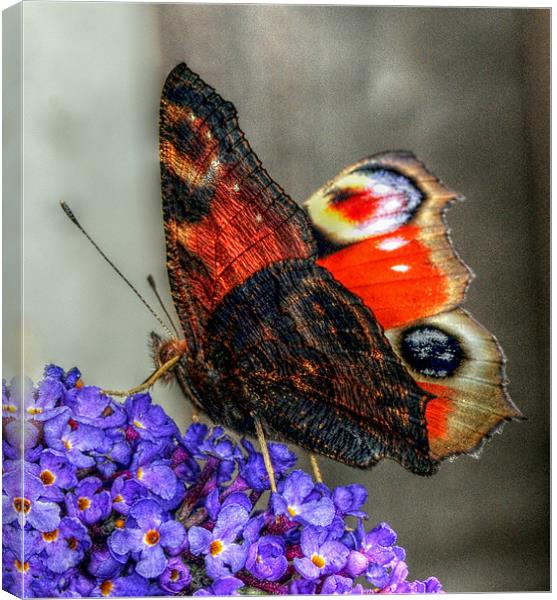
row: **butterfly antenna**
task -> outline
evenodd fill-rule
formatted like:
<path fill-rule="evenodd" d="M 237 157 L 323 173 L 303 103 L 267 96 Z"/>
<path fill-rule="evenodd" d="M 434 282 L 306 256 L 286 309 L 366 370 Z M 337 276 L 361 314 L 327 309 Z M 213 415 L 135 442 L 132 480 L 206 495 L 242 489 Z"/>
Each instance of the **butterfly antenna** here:
<path fill-rule="evenodd" d="M 64 201 L 60 201 L 61 206 L 67 216 L 73 223 L 85 236 L 88 240 L 104 259 L 137 296 L 155 318 L 170 337 L 174 336 L 168 327 L 146 301 L 134 286 L 114 264 L 106 255 L 81 225 L 68 205 Z"/>
<path fill-rule="evenodd" d="M 156 286 L 155 280 L 150 273 L 147 278 L 148 283 L 151 288 L 156 296 L 163 311 L 175 332 L 177 338 L 181 337 L 173 320 L 165 306 L 160 295 Z"/>

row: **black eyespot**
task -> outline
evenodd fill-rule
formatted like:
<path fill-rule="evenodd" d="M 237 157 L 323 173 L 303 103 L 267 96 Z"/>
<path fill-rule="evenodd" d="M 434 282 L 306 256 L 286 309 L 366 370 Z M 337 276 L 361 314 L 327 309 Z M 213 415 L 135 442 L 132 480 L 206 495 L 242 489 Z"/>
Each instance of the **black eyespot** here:
<path fill-rule="evenodd" d="M 464 352 L 459 340 L 455 337 L 436 327 L 425 325 L 411 328 L 405 331 L 402 336 L 400 349 L 403 357 L 414 370 L 429 377 L 438 378 L 448 377 L 454 374 L 465 358 Z"/>

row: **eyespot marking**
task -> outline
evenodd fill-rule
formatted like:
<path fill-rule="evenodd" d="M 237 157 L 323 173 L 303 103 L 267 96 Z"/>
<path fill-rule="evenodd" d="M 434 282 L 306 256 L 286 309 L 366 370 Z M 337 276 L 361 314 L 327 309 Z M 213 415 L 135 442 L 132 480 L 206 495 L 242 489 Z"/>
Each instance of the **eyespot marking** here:
<path fill-rule="evenodd" d="M 337 243 L 352 243 L 370 237 L 389 233 L 410 222 L 425 198 L 425 194 L 411 178 L 394 169 L 375 164 L 357 168 L 344 175 L 339 181 L 328 187 L 314 197 L 307 206 L 312 220 L 325 237 Z"/>
<path fill-rule="evenodd" d="M 462 363 L 465 357 L 460 341 L 454 336 L 439 328 L 428 325 L 422 325 L 408 329 L 403 333 L 400 344 L 400 349 L 404 358 L 415 371 L 432 378 L 444 378 L 453 375 Z"/>
<path fill-rule="evenodd" d="M 354 170 L 353 175 L 365 175 L 367 180 L 363 188 L 347 189 L 337 192 L 333 191 L 330 203 L 331 208 L 335 208 L 348 221 L 372 234 L 384 233 L 410 220 L 414 212 L 423 200 L 423 194 L 409 178 L 391 169 L 373 167 Z"/>

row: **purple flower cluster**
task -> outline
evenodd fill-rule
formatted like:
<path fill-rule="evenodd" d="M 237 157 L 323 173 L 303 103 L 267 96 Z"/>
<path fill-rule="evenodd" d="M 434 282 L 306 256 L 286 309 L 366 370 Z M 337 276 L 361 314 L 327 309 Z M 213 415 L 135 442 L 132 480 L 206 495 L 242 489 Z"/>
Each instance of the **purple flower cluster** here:
<path fill-rule="evenodd" d="M 269 480 L 262 457 L 247 439 L 236 445 L 222 428 L 193 423 L 183 436 L 161 407 L 152 404 L 149 394 L 136 394 L 121 404 L 93 386 L 84 386 L 77 368 L 67 372 L 50 364 L 37 388 L 28 380 L 3 384 L 3 589 L 18 596 L 49 597 L 189 595 L 290 594 L 430 593 L 443 591 L 437 578 L 409 582 L 404 550 L 396 544 L 396 533 L 384 522 L 367 531 L 364 527 L 367 491 L 357 484 L 331 489 L 295 467 L 296 457 L 284 444 L 268 444 L 277 479 L 278 492 L 269 494 Z M 357 526 L 348 527 L 347 518 Z"/>

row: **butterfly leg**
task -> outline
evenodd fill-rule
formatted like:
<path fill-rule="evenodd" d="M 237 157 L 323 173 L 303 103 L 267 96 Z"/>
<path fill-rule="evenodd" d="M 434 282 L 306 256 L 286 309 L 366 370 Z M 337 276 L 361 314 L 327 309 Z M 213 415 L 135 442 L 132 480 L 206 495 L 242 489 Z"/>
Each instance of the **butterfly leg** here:
<path fill-rule="evenodd" d="M 182 356 L 183 355 L 176 355 L 164 364 L 158 369 L 143 383 L 131 389 L 123 391 L 113 390 L 102 390 L 103 393 L 107 395 L 121 397 L 126 397 L 145 390 L 153 386 L 155 382 L 178 363 Z"/>
<path fill-rule="evenodd" d="M 309 457 L 311 466 L 314 474 L 315 480 L 319 483 L 323 483 L 323 480 L 321 471 L 317 460 L 317 456 L 313 453 L 309 453 Z"/>
<path fill-rule="evenodd" d="M 274 472 L 265 436 L 263 425 L 260 419 L 256 415 L 252 413 L 252 417 L 254 421 L 255 429 L 260 446 L 268 476 L 269 476 L 271 491 L 276 492 L 277 491 Z"/>

